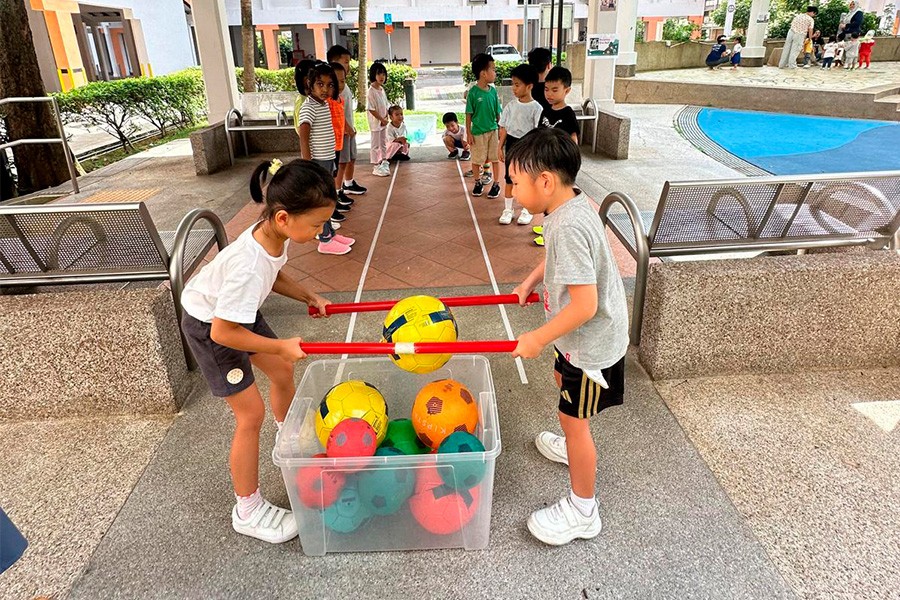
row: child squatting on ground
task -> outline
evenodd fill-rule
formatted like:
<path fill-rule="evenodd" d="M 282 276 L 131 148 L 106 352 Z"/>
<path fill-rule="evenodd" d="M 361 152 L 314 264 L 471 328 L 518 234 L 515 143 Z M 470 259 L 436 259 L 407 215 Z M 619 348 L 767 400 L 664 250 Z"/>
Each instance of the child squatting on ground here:
<path fill-rule="evenodd" d="M 388 113 L 390 121 L 386 129 L 387 147 L 386 156 L 388 161 L 396 160 L 401 161 L 406 161 L 410 160 L 408 135 L 406 126 L 404 120 L 402 107 L 394 105 L 388 109 Z"/>
<path fill-rule="evenodd" d="M 520 64 L 511 71 L 512 88 L 514 99 L 508 103 L 500 117 L 499 144 L 500 160 L 504 161 L 504 157 L 519 139 L 539 125 L 543 106 L 532 98 L 531 91 L 538 79 L 533 67 L 527 64 Z M 500 224 L 507 225 L 511 223 L 514 215 L 513 206 L 513 187 L 507 164 L 505 170 L 505 181 L 504 208 L 499 219 Z M 534 217 L 523 207 L 516 222 L 521 225 L 529 225 Z"/>
<path fill-rule="evenodd" d="M 468 142 L 472 149 L 472 164 L 481 166 L 490 161 L 494 173 L 499 173 L 499 143 L 498 132 L 501 109 L 497 89 L 492 85 L 496 78 L 495 64 L 492 57 L 481 52 L 472 59 L 472 71 L 477 83 L 468 91 L 466 109 L 466 128 L 468 136 Z M 483 179 L 479 177 L 474 185 L 472 196 L 481 196 L 485 185 Z M 497 198 L 501 192 L 499 182 L 494 182 L 486 196 L 491 199 Z"/>
<path fill-rule="evenodd" d="M 470 159 L 470 146 L 467 140 L 466 128 L 460 125 L 457 116 L 455 112 L 448 112 L 443 115 L 442 119 L 445 129 L 442 135 L 442 139 L 446 149 L 448 150 L 448 159 L 467 161 Z"/>
<path fill-rule="evenodd" d="M 521 304 L 538 285 L 543 283 L 542 294 L 547 321 L 543 326 L 519 336 L 514 356 L 536 359 L 546 346 L 553 344 L 555 353 L 555 379 L 559 387 L 558 416 L 564 436 L 542 431 L 535 440 L 538 451 L 549 460 L 568 465 L 572 491 L 552 506 L 535 511 L 527 520 L 528 529 L 539 540 L 552 545 L 561 545 L 578 538 L 593 538 L 601 532 L 601 521 L 595 493 L 597 460 L 589 419 L 607 407 L 622 404 L 624 388 L 624 359 L 628 346 L 628 319 L 624 288 L 597 212 L 586 197 L 573 188 L 581 162 L 578 145 L 560 129 L 535 129 L 523 137 L 509 152 L 507 159 L 518 202 L 531 212 L 545 214 L 546 258 L 515 290 Z"/>
<path fill-rule="evenodd" d="M 225 398 L 235 417 L 236 425 L 230 453 L 230 467 L 236 502 L 232 512 L 232 525 L 236 532 L 272 543 L 286 542 L 298 534 L 291 511 L 271 505 L 260 493 L 258 472 L 260 433 L 266 410 L 251 365 L 265 372 L 271 383 L 270 402 L 275 422 L 280 430 L 295 392 L 294 364 L 305 356 L 300 347 L 300 338 L 278 339 L 258 310 L 272 291 L 317 308 L 322 316 L 329 301 L 279 272 L 287 261 L 289 242 L 304 243 L 313 241 L 332 215 L 337 198 L 331 173 L 316 162 L 298 159 L 283 165 L 277 159 L 258 166 L 251 177 L 250 192 L 253 201 L 264 205 L 260 220 L 214 257 L 186 286 L 181 299 L 184 312 L 181 325 L 186 339 L 213 394 Z"/>

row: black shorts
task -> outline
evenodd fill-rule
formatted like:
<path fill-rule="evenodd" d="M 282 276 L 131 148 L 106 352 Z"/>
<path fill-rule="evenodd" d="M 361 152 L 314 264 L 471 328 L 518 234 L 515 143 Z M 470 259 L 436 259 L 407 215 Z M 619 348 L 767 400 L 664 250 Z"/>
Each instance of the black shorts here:
<path fill-rule="evenodd" d="M 515 137 L 507 135 L 504 146 L 504 157 L 505 159 L 509 151 L 515 143 L 519 141 L 520 138 Z M 505 183 L 509 185 L 513 184 L 509 174 L 508 163 L 504 160 Z"/>
<path fill-rule="evenodd" d="M 583 370 L 570 364 L 557 348 L 553 348 L 556 356 L 554 368 L 561 376 L 561 383 L 559 405 L 559 411 L 569 416 L 577 418 L 589 418 L 610 407 L 623 404 L 624 396 L 624 380 L 625 356 L 613 365 L 600 371 L 609 386 L 605 388 L 588 377 Z"/>
<path fill-rule="evenodd" d="M 211 324 L 199 320 L 184 312 L 182 319 L 182 328 L 189 347 L 197 361 L 204 376 L 208 382 L 214 396 L 226 397 L 239 393 L 254 384 L 255 380 L 250 361 L 251 353 L 223 346 L 213 341 L 210 336 Z M 277 340 L 277 336 L 271 329 L 262 317 L 261 313 L 257 312 L 255 323 L 249 326 L 241 325 L 254 333 Z"/>

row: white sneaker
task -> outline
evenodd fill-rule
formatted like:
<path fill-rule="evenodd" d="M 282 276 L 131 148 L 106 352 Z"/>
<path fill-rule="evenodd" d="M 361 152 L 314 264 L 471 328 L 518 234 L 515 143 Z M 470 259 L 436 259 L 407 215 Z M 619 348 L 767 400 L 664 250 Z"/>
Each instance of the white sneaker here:
<path fill-rule="evenodd" d="M 602 524 L 599 514 L 599 506 L 595 505 L 591 515 L 586 517 L 574 506 L 568 495 L 558 502 L 546 508 L 538 510 L 531 514 L 527 521 L 527 526 L 530 532 L 539 540 L 550 545 L 562 545 L 570 542 L 577 538 L 586 539 L 594 538 L 601 532 Z"/>
<path fill-rule="evenodd" d="M 389 171 L 386 172 L 383 168 L 381 164 L 379 164 L 374 167 L 372 174 L 376 176 L 382 177 L 386 177 L 390 175 Z"/>
<path fill-rule="evenodd" d="M 531 223 L 533 219 L 533 215 L 526 209 L 525 210 L 523 207 L 517 220 L 517 224 L 522 225 L 527 225 Z"/>
<path fill-rule="evenodd" d="M 332 220 L 331 223 L 332 227 L 335 231 L 341 228 L 341 224 L 339 222 Z"/>
<path fill-rule="evenodd" d="M 547 431 L 543 431 L 536 436 L 535 443 L 538 450 L 543 456 L 552 461 L 563 464 L 568 465 L 566 440 L 564 436 L 560 436 Z"/>
<path fill-rule="evenodd" d="M 504 209 L 499 219 L 499 223 L 503 225 L 507 225 L 511 223 L 515 212 L 511 209 Z"/>
<path fill-rule="evenodd" d="M 275 544 L 289 541 L 298 535 L 296 522 L 291 511 L 274 506 L 264 499 L 262 504 L 246 519 L 240 519 L 236 504 L 232 512 L 232 524 L 235 531 L 242 534 L 264 541 Z"/>

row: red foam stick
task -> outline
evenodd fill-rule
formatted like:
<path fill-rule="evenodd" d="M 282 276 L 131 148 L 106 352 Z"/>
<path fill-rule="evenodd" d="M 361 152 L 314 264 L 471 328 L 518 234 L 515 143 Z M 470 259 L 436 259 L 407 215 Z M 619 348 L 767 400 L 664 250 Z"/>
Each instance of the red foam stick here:
<path fill-rule="evenodd" d="M 366 342 L 344 343 L 301 343 L 300 347 L 307 354 L 460 354 L 483 353 L 502 353 L 515 351 L 518 341 L 498 340 L 494 341 L 429 342 L 415 343 L 370 343 Z"/>
<path fill-rule="evenodd" d="M 518 304 L 518 296 L 514 294 L 467 296 L 438 298 L 446 307 L 480 306 L 506 304 Z M 399 300 L 389 300 L 354 303 L 339 303 L 326 305 L 326 315 L 359 312 L 389 311 Z M 525 299 L 529 304 L 540 301 L 538 293 L 534 292 Z M 318 309 L 313 306 L 309 306 L 309 314 L 314 315 L 318 313 Z"/>

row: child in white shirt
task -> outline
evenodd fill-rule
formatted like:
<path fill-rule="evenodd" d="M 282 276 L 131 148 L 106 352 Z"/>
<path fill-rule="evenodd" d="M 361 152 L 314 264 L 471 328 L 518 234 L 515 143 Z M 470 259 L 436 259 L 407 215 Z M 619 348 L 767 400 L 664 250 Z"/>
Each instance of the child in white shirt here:
<path fill-rule="evenodd" d="M 394 105 L 389 108 L 388 113 L 390 121 L 386 129 L 387 146 L 386 157 L 388 161 L 394 160 L 405 161 L 410 160 L 409 151 L 409 146 L 407 130 L 403 117 L 403 110 L 399 105 Z"/>
<path fill-rule="evenodd" d="M 369 77 L 370 85 L 367 95 L 367 102 L 366 107 L 371 136 L 370 160 L 374 166 L 373 175 L 385 177 L 390 176 L 390 170 L 386 155 L 387 140 L 386 135 L 386 128 L 389 121 L 387 112 L 389 105 L 384 87 L 387 77 L 386 67 L 381 63 L 375 61 L 369 69 Z"/>

